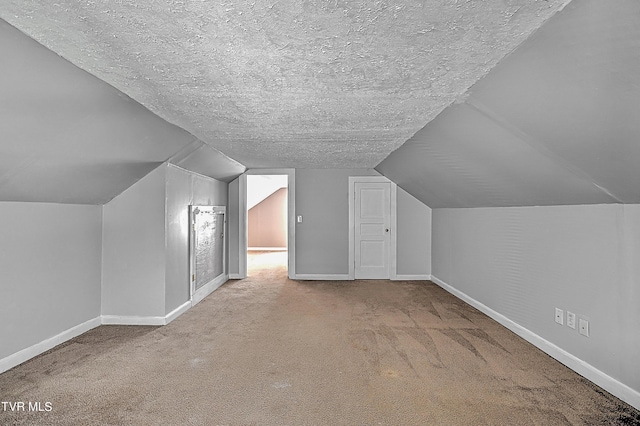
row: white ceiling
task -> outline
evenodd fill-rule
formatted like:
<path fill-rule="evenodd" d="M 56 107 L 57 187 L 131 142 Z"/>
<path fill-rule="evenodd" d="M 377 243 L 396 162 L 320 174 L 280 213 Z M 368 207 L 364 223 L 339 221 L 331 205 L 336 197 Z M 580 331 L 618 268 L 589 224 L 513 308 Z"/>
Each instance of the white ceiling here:
<path fill-rule="evenodd" d="M 564 5 L 569 0 L 405 0 L 313 1 L 286 0 L 265 2 L 181 0 L 161 0 L 146 2 L 114 0 L 0 0 L 0 17 L 61 56 L 130 96 L 153 112 L 250 168 L 260 167 L 373 168 L 461 95 Z"/>

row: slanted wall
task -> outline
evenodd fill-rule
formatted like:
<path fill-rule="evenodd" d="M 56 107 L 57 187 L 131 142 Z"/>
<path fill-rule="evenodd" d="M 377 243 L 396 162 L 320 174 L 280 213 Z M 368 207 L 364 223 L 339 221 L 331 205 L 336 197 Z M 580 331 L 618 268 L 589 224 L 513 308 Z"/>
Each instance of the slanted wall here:
<path fill-rule="evenodd" d="M 280 188 L 272 194 L 253 207 L 248 212 L 248 248 L 287 248 L 287 228 L 288 224 L 287 219 L 288 214 L 287 205 L 287 188 Z"/>

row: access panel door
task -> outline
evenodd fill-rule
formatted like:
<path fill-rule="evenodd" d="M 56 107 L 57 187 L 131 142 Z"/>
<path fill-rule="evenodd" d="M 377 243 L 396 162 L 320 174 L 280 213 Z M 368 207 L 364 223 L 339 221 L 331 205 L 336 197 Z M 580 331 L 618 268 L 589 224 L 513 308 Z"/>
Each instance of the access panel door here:
<path fill-rule="evenodd" d="M 224 247 L 225 207 L 211 206 L 190 206 L 191 238 L 191 297 L 200 289 L 218 279 L 225 273 L 224 262 L 225 258 Z"/>

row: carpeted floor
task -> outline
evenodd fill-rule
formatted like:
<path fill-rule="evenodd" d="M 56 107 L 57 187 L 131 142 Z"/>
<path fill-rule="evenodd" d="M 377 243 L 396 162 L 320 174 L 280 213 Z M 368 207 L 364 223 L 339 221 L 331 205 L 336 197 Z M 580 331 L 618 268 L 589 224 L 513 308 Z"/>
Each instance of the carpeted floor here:
<path fill-rule="evenodd" d="M 0 400 L 40 402 L 44 411 L 50 402 L 51 411 L 15 412 L 0 409 L 0 425 L 434 425 L 584 425 L 640 424 L 640 413 L 587 381 L 470 306 L 427 281 L 377 281 L 309 282 L 287 280 L 285 267 L 264 268 L 264 260 L 279 254 L 256 254 L 248 279 L 228 282 L 196 306 L 166 327 L 102 326 L 0 375 Z"/>

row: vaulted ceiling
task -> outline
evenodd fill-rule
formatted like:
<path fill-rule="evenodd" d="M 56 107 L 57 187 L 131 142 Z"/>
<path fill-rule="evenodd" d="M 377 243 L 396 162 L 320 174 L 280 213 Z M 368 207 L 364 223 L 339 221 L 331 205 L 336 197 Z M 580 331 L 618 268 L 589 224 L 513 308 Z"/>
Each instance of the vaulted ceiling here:
<path fill-rule="evenodd" d="M 218 2 L 163 0 L 149 2 L 91 1 L 0 0 L 0 27 L 0 53 L 3 63 L 0 84 L 0 200 L 104 203 L 165 160 L 225 181 L 249 167 L 375 168 L 432 207 L 640 202 L 640 186 L 633 165 L 640 161 L 638 120 L 639 8 L 636 0 L 484 0 L 327 1 Z"/>

